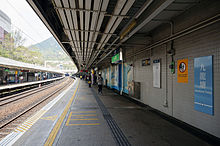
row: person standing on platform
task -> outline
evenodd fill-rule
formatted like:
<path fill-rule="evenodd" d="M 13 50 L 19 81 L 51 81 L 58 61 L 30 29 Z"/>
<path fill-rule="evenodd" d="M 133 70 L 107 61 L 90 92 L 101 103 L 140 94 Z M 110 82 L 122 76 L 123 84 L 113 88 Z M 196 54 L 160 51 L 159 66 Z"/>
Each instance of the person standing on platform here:
<path fill-rule="evenodd" d="M 97 80 L 98 84 L 98 93 L 101 94 L 102 94 L 102 91 L 103 79 L 101 76 L 101 75 L 100 73 Z"/>
<path fill-rule="evenodd" d="M 91 75 L 88 76 L 88 82 L 90 88 L 91 86 L 91 82 L 92 84 L 91 79 Z"/>
<path fill-rule="evenodd" d="M 23 76 L 20 76 L 20 83 L 23 83 Z"/>

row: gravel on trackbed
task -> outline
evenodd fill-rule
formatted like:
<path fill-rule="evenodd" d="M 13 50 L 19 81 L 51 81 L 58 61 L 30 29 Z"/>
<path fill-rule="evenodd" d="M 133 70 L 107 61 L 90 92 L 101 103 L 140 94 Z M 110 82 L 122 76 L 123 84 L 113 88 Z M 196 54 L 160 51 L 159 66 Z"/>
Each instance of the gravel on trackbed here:
<path fill-rule="evenodd" d="M 50 94 L 62 86 L 64 86 L 64 84 L 68 84 L 72 79 L 68 78 L 70 79 L 68 79 L 61 83 L 51 87 L 45 90 L 39 92 L 27 97 L 16 101 L 6 105 L 1 106 L 0 109 L 0 125 L 9 120 L 16 115 L 20 113 L 29 107 L 40 101 L 46 96 Z M 38 111 L 41 107 L 42 109 L 42 105 L 44 105 L 53 99 L 54 98 L 50 98 L 44 102 L 43 103 L 41 106 L 37 106 L 33 111 Z M 56 94 L 56 95 L 60 93 L 61 91 Z M 54 95 L 53 97 L 55 97 Z M 33 115 L 33 112 L 32 113 Z"/>

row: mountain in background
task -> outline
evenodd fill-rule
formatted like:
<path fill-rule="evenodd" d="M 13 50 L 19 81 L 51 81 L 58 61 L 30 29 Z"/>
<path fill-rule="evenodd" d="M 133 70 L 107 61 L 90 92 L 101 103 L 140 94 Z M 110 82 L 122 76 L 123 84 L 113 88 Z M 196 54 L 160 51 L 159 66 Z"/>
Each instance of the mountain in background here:
<path fill-rule="evenodd" d="M 71 70 L 76 69 L 76 67 L 73 63 L 70 58 L 63 50 L 57 42 L 53 37 L 51 37 L 41 42 L 36 44 L 29 47 L 29 49 L 40 53 L 41 55 L 42 53 L 43 62 L 47 61 L 46 66 L 47 67 L 67 70 Z M 54 61 L 66 61 L 64 62 L 53 62 Z M 50 62 L 51 60 L 52 62 Z"/>
<path fill-rule="evenodd" d="M 51 37 L 41 42 L 36 44 L 29 47 L 31 49 L 37 49 L 37 51 L 38 51 L 43 55 L 43 59 L 46 60 L 53 60 L 66 61 L 70 61 L 70 60 L 69 56 L 65 54 L 63 50 L 57 42 L 53 37 Z"/>

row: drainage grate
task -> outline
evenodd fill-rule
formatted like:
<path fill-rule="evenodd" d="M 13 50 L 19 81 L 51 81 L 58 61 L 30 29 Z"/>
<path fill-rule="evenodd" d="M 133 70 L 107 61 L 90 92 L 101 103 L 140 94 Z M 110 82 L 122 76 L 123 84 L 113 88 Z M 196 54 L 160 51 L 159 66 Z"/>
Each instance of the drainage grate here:
<path fill-rule="evenodd" d="M 131 145 L 124 134 L 123 133 L 117 124 L 114 120 L 111 115 L 108 111 L 103 103 L 100 99 L 97 94 L 94 90 L 95 89 L 91 89 L 98 104 L 108 125 L 110 128 L 114 137 L 114 139 L 119 146 L 131 146 Z"/>

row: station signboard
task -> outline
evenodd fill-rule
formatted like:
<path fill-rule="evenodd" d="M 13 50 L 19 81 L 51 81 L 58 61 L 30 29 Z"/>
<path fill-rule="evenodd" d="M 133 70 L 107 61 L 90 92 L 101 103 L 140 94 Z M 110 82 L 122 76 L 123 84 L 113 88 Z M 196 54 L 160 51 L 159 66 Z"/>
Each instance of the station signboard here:
<path fill-rule="evenodd" d="M 194 109 L 198 111 L 206 113 L 212 115 L 214 114 L 213 99 L 213 61 L 212 56 L 206 56 L 204 57 L 195 58 L 194 61 Z"/>

